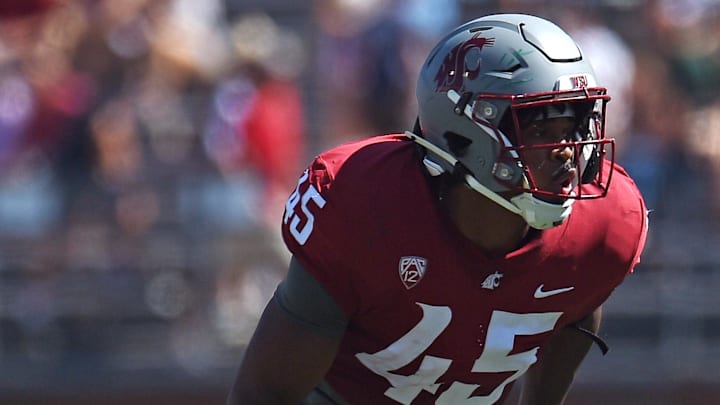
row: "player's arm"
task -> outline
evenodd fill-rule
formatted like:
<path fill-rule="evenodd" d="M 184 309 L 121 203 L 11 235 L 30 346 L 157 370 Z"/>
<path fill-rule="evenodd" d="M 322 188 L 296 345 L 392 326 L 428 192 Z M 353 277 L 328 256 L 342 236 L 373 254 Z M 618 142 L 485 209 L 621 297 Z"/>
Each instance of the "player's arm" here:
<path fill-rule="evenodd" d="M 347 321 L 337 305 L 300 265 L 293 259 L 287 276 L 266 308 L 246 350 L 227 402 L 229 404 L 297 404 L 321 382 L 335 358 Z"/>
<path fill-rule="evenodd" d="M 576 323 L 576 327 L 565 327 L 556 332 L 544 348 L 537 363 L 532 366 L 525 375 L 522 390 L 520 404 L 562 404 L 565 399 L 578 368 L 593 343 L 593 339 L 587 334 L 577 328 L 583 328 L 595 334 L 599 331 L 602 311 L 600 306 L 595 311 L 580 321 Z"/>

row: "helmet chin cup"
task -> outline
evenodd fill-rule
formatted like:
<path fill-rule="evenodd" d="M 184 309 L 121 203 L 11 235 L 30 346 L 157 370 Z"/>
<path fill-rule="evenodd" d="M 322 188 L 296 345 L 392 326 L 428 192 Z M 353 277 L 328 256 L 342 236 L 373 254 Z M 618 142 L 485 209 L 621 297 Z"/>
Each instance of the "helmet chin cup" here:
<path fill-rule="evenodd" d="M 511 202 L 520 209 L 520 214 L 525 220 L 529 226 L 535 229 L 542 230 L 551 228 L 560 225 L 565 222 L 572 212 L 572 206 L 575 200 L 573 199 L 567 199 L 561 204 L 556 204 L 543 201 L 529 193 L 522 193 L 511 198 Z"/>

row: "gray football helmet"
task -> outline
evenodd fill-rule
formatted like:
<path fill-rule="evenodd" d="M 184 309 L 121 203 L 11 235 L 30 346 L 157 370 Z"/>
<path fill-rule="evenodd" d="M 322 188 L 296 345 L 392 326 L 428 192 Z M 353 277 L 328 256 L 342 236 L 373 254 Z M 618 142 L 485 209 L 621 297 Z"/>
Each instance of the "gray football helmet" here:
<path fill-rule="evenodd" d="M 560 224 L 569 216 L 574 199 L 603 197 L 606 193 L 614 164 L 614 140 L 604 138 L 605 105 L 610 99 L 605 88 L 598 87 L 591 67 L 572 38 L 556 25 L 538 17 L 516 14 L 497 14 L 476 19 L 459 27 L 445 37 L 430 53 L 421 70 L 416 89 L 419 111 L 418 116 L 420 135 L 408 131 L 407 135 L 427 149 L 425 163 L 431 174 L 452 173 L 461 174 L 470 187 L 521 216 L 534 228 L 544 229 Z M 524 158 L 530 150 L 559 148 L 571 148 L 574 157 L 570 160 L 578 174 L 571 185 L 562 192 L 544 189 L 537 184 Z M 555 143 L 528 145 L 522 140 L 522 130 L 528 123 L 528 115 L 537 118 L 539 113 L 545 118 L 572 116 L 577 126 L 572 135 Z M 509 201 L 496 193 L 515 190 Z"/>

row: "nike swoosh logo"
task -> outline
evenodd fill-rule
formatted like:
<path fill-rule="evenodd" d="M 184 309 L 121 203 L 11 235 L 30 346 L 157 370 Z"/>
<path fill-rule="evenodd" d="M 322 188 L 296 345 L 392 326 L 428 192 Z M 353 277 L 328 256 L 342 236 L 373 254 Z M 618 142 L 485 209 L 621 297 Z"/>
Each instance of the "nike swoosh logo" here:
<path fill-rule="evenodd" d="M 551 290 L 543 291 L 544 284 L 542 284 L 535 290 L 534 297 L 537 299 L 544 298 L 555 295 L 563 293 L 568 292 L 574 289 L 574 287 L 569 287 Z"/>

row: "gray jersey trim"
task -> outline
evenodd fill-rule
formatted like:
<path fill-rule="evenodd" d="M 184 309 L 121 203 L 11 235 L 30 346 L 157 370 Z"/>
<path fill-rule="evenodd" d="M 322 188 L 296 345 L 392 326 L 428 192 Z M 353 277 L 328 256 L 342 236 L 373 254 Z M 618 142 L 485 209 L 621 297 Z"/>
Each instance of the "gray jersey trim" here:
<path fill-rule="evenodd" d="M 324 381 L 313 390 L 299 405 L 349 405 L 349 403 L 342 398 L 331 386 Z"/>
<path fill-rule="evenodd" d="M 301 323 L 323 335 L 336 336 L 343 336 L 349 320 L 336 302 L 314 277 L 308 273 L 296 259 L 292 257 L 287 276 L 277 287 L 274 296 L 280 307 L 290 316 Z"/>

